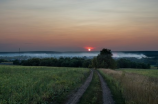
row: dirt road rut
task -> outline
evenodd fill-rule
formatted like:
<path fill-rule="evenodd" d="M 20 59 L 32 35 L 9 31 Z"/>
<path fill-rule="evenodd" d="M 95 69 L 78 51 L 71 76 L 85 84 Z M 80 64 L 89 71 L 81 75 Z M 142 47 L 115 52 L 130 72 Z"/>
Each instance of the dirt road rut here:
<path fill-rule="evenodd" d="M 101 83 L 102 90 L 103 98 L 103 104 L 115 104 L 114 100 L 113 100 L 111 92 L 103 78 L 98 71 L 98 75 L 100 79 Z"/>
<path fill-rule="evenodd" d="M 91 72 L 89 76 L 86 80 L 84 84 L 79 88 L 77 92 L 70 97 L 70 99 L 64 104 L 77 104 L 77 103 L 81 97 L 88 87 L 92 79 L 93 75 L 93 70 L 91 70 Z"/>

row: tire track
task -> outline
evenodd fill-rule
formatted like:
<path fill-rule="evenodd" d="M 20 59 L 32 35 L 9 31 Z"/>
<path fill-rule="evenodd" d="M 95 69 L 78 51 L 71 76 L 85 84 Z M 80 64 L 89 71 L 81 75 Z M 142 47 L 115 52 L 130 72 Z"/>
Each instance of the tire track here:
<path fill-rule="evenodd" d="M 103 95 L 103 104 L 115 104 L 114 100 L 113 100 L 111 92 L 103 78 L 100 74 L 101 73 L 97 72 L 101 82 L 102 91 Z"/>
<path fill-rule="evenodd" d="M 93 70 L 91 70 L 91 72 L 88 78 L 87 78 L 85 82 L 78 90 L 75 94 L 73 94 L 65 104 L 77 104 L 77 103 L 81 97 L 88 87 L 90 83 L 92 80 L 93 74 Z"/>

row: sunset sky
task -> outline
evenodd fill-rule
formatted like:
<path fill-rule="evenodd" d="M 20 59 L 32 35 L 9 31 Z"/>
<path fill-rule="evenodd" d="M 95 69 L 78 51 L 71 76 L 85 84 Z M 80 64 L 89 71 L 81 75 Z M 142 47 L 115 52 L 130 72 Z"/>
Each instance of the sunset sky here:
<path fill-rule="evenodd" d="M 0 52 L 9 51 L 17 51 L 20 47 L 22 51 L 85 51 L 85 47 L 94 47 L 93 51 L 97 51 L 103 48 L 108 48 L 114 51 L 121 51 L 154 50 L 158 50 L 158 0 L 0 0 Z"/>

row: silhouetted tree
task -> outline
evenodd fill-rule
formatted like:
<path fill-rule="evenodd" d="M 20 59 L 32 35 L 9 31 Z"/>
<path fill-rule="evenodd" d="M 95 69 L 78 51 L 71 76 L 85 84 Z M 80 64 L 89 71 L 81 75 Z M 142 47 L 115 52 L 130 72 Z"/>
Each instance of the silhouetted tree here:
<path fill-rule="evenodd" d="M 107 49 L 103 49 L 99 52 L 101 53 L 97 56 L 98 64 L 98 66 L 102 68 L 109 68 L 113 69 L 116 68 L 115 60 L 112 58 L 112 54 L 111 50 Z"/>
<path fill-rule="evenodd" d="M 115 69 L 116 67 L 116 63 L 114 59 L 112 58 L 112 54 L 111 50 L 107 49 L 103 49 L 99 52 L 101 53 L 95 58 L 93 58 L 92 63 L 93 67 L 96 68 L 108 68 Z"/>
<path fill-rule="evenodd" d="M 94 57 L 92 60 L 92 68 L 93 66 L 96 70 L 98 67 L 98 62 L 97 57 Z"/>

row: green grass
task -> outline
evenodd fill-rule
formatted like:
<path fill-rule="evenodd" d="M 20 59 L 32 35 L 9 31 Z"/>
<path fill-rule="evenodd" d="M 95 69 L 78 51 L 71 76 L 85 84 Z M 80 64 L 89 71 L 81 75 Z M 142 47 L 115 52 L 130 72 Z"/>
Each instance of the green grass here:
<path fill-rule="evenodd" d="M 149 69 L 157 69 L 157 66 L 151 65 L 151 68 Z"/>
<path fill-rule="evenodd" d="M 105 78 L 109 80 L 108 82 L 110 81 L 111 85 L 114 89 L 114 90 L 119 91 L 120 88 L 120 92 L 121 92 L 126 104 L 158 104 L 158 98 L 157 100 L 158 92 L 158 78 L 156 77 L 158 70 L 144 70 L 139 69 L 139 70 L 132 69 L 116 70 L 104 69 L 100 69 L 105 75 L 107 77 Z M 114 94 L 116 93 L 115 91 Z M 113 92 L 113 90 L 111 91 Z M 140 74 L 137 74 L 138 73 Z M 115 87 L 116 86 L 118 87 Z"/>
<path fill-rule="evenodd" d="M 60 67 L 62 68 L 56 67 L 39 67 L 19 66 L 0 66 L 0 104 L 27 104 L 48 103 L 53 102 L 53 104 L 59 103 L 63 103 L 60 101 L 62 101 L 66 100 L 66 96 L 74 89 L 80 85 L 83 81 L 89 74 L 89 69 L 83 68 L 68 68 Z"/>
<path fill-rule="evenodd" d="M 113 98 L 115 102 L 115 104 L 125 104 L 125 99 L 123 97 L 122 92 L 123 90 L 121 86 L 120 85 L 119 81 L 115 80 L 114 78 L 109 75 L 108 75 L 101 70 L 99 70 L 100 73 L 103 77 L 107 84 L 110 89 L 113 96 Z"/>
<path fill-rule="evenodd" d="M 99 78 L 99 76 L 98 76 L 96 71 L 95 70 L 94 75 L 92 79 L 92 81 L 87 89 L 81 98 L 79 103 L 77 104 L 102 104 L 103 103 L 102 100 L 102 92 L 101 88 L 102 90 L 101 85 Z"/>
<path fill-rule="evenodd" d="M 156 69 L 122 69 L 120 70 L 119 68 L 119 71 L 124 71 L 130 73 L 135 73 L 143 75 L 150 77 L 153 77 L 158 78 L 158 70 Z"/>

